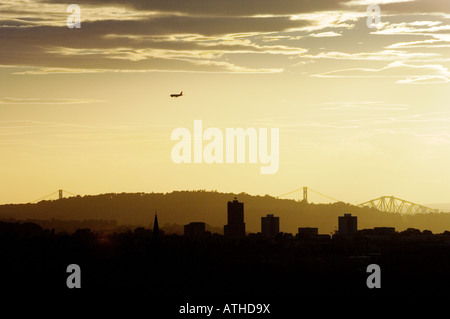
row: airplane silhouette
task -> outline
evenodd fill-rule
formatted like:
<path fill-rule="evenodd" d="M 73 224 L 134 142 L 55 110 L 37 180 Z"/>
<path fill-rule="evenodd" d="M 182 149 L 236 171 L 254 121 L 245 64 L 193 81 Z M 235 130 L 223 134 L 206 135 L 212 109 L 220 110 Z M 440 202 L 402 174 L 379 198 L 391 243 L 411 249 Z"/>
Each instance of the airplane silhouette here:
<path fill-rule="evenodd" d="M 170 97 L 177 97 L 177 98 L 183 95 L 183 91 L 182 90 L 180 94 L 171 94 Z"/>

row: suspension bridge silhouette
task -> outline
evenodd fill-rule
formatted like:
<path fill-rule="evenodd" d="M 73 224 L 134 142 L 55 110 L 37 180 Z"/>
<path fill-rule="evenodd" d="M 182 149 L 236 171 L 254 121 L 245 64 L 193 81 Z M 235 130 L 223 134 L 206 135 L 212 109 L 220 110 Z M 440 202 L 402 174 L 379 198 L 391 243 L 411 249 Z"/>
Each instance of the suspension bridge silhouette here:
<path fill-rule="evenodd" d="M 382 212 L 396 213 L 401 214 L 433 213 L 439 212 L 439 210 L 405 200 L 392 196 L 383 196 L 358 204 L 355 206 L 374 208 Z M 312 194 L 319 197 L 318 203 L 328 202 L 326 203 L 344 202 L 342 201 L 315 190 L 309 187 L 303 187 L 275 197 L 278 199 L 285 198 L 290 195 L 294 195 L 298 193 L 302 193 L 302 197 L 301 201 L 308 202 L 308 194 Z M 78 196 L 80 195 L 64 190 L 60 189 L 51 193 L 29 203 L 36 203 L 43 200 L 52 200 L 57 195 L 59 200 L 64 198 L 64 194 L 68 194 L 74 196 Z"/>
<path fill-rule="evenodd" d="M 78 196 L 80 195 L 64 190 L 60 189 L 55 191 L 40 198 L 30 202 L 31 203 L 36 203 L 43 200 L 47 199 L 48 200 L 55 199 L 53 198 L 56 194 L 58 195 L 58 199 L 60 199 L 64 198 L 64 193 L 66 193 L 74 196 Z"/>

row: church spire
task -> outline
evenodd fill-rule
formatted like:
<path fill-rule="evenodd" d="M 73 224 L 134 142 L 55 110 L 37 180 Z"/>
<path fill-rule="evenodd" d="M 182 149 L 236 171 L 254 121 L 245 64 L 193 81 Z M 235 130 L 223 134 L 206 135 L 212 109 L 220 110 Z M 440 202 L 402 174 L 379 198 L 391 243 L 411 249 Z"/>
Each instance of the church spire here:
<path fill-rule="evenodd" d="M 155 209 L 155 215 L 153 227 L 153 236 L 158 236 L 159 234 L 159 228 L 157 216 L 157 212 Z"/>

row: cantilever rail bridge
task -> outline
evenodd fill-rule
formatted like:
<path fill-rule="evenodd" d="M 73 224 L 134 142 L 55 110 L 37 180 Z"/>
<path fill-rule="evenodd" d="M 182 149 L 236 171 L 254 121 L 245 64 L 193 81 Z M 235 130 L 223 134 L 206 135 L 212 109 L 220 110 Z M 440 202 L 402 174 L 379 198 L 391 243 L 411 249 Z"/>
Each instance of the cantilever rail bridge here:
<path fill-rule="evenodd" d="M 357 206 L 375 208 L 381 211 L 386 212 L 398 213 L 402 214 L 406 214 L 427 213 L 437 212 L 439 211 L 419 204 L 397 198 L 393 196 L 382 196 L 380 197 L 360 204 Z"/>

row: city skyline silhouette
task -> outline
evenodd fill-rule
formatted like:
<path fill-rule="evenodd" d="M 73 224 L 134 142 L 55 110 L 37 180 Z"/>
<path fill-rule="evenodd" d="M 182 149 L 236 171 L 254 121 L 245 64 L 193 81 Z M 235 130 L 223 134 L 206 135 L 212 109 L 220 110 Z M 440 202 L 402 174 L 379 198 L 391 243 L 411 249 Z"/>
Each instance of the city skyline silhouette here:
<path fill-rule="evenodd" d="M 213 317 L 233 308 L 268 310 L 275 317 L 303 316 L 308 296 L 321 303 L 312 313 L 322 315 L 322 309 L 348 309 L 379 296 L 447 296 L 450 283 L 450 111 L 447 100 L 450 82 L 450 8 L 448 0 L 148 0 L 78 0 L 74 3 L 61 0 L 0 0 L 0 202 L 0 286 L 7 295 L 19 295 L 20 309 L 37 310 L 29 302 L 42 297 L 50 314 L 60 298 L 74 302 L 63 313 L 78 306 L 77 297 L 110 309 L 131 298 L 130 310 L 142 307 L 153 317 L 156 309 L 165 309 L 161 318 L 191 315 Z M 339 307 L 325 307 L 340 297 L 346 300 Z M 280 312 L 283 307 L 292 311 L 284 316 Z M 378 307 L 375 300 L 368 310 Z"/>
<path fill-rule="evenodd" d="M 3 286 L 13 292 L 26 288 L 28 292 L 39 290 L 54 293 L 68 288 L 63 286 L 64 273 L 59 271 L 69 259 L 77 261 L 76 269 L 82 269 L 82 278 L 76 286 L 87 293 L 96 291 L 121 292 L 127 290 L 147 296 L 180 298 L 205 296 L 214 297 L 288 297 L 293 295 L 288 285 L 297 284 L 303 286 L 296 296 L 377 296 L 438 295 L 443 293 L 450 279 L 446 267 L 450 230 L 436 235 L 430 231 L 411 228 L 399 232 L 393 227 L 375 227 L 371 229 L 360 229 L 358 217 L 345 213 L 333 221 L 339 228 L 332 236 L 318 233 L 315 227 L 299 227 L 296 236 L 276 230 L 280 219 L 272 214 L 260 217 L 260 232 L 244 234 L 243 223 L 247 221 L 243 202 L 235 198 L 220 204 L 226 207 L 227 222 L 224 235 L 205 231 L 205 223 L 198 221 L 185 225 L 185 235 L 176 235 L 160 230 L 159 222 L 165 215 L 155 211 L 152 215 L 154 221 L 152 227 L 122 228 L 118 227 L 112 230 L 92 230 L 88 228 L 78 228 L 72 233 L 42 227 L 32 222 L 0 221 L 0 234 L 3 256 L 11 261 L 0 266 L 2 271 L 11 275 L 3 279 Z M 366 285 L 367 272 L 365 268 L 375 266 L 382 274 L 382 286 L 378 283 L 376 288 Z M 33 267 L 34 272 L 26 272 L 26 267 Z M 46 258 L 51 258 L 53 263 L 45 263 Z M 13 261 L 18 257 L 26 263 Z M 246 289 L 237 289 L 244 283 Z M 4 249 L 7 240 L 9 249 Z M 112 263 L 113 267 L 104 267 Z"/>

